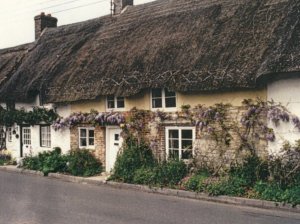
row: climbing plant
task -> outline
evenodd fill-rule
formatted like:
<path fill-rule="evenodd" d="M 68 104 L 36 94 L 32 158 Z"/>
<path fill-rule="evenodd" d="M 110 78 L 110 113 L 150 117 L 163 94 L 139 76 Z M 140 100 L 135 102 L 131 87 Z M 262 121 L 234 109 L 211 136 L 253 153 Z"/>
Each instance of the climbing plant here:
<path fill-rule="evenodd" d="M 45 123 L 50 124 L 54 122 L 57 119 L 58 115 L 53 109 L 49 109 L 43 108 L 34 107 L 31 111 L 27 111 L 23 108 L 18 110 L 17 109 L 11 110 L 7 110 L 3 108 L 0 108 L 0 125 L 9 126 L 16 124 L 20 125 L 22 124 L 37 125 L 35 124 Z"/>

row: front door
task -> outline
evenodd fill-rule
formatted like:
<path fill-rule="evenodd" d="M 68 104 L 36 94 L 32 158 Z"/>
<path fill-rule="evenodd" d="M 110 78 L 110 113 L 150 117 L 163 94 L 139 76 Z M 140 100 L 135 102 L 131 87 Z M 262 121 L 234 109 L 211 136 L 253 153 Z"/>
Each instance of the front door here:
<path fill-rule="evenodd" d="M 24 126 L 22 127 L 22 131 L 21 148 L 21 157 L 26 156 L 30 154 L 31 144 L 31 127 L 29 126 Z"/>
<path fill-rule="evenodd" d="M 119 150 L 122 145 L 123 138 L 122 140 L 121 135 L 121 130 L 122 129 L 118 128 L 107 127 L 106 148 L 106 172 L 111 172 L 112 168 L 113 169 L 117 156 Z"/>

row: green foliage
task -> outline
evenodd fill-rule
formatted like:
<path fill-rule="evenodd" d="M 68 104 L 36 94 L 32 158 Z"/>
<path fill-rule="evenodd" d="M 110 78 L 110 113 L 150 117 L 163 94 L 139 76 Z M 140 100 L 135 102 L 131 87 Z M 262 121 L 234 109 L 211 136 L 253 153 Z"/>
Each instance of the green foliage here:
<path fill-rule="evenodd" d="M 52 151 L 48 151 L 40 153 L 36 156 L 33 156 L 25 157 L 23 161 L 23 168 L 28 169 L 40 171 L 44 173 L 44 175 L 48 175 L 48 173 L 53 172 L 53 173 L 58 172 L 65 172 L 66 170 L 66 161 L 67 161 L 65 156 L 61 155 L 61 150 L 57 147 L 56 149 Z"/>
<path fill-rule="evenodd" d="M 25 111 L 24 109 L 16 110 L 6 110 L 2 108 L 0 108 L 0 125 L 3 125 L 8 127 L 11 126 L 16 123 L 17 124 L 25 124 L 34 125 L 38 124 L 42 122 L 47 123 L 49 124 L 53 122 L 58 118 L 58 114 L 52 109 L 49 110 L 45 108 L 40 108 L 36 107 L 31 111 Z"/>
<path fill-rule="evenodd" d="M 279 202 L 290 203 L 294 205 L 300 204 L 300 189 L 299 185 L 292 186 L 285 189 L 282 188 L 278 183 L 272 182 L 271 183 L 259 181 L 260 182 L 257 182 L 254 188 L 255 192 L 258 194 L 258 198 L 266 200 L 275 201 Z"/>
<path fill-rule="evenodd" d="M 89 150 L 85 149 L 80 149 L 76 150 L 71 150 L 67 156 L 68 165 L 67 168 L 67 172 L 75 176 L 92 176 L 98 174 L 102 172 L 102 165 L 100 161 L 95 158 L 95 157 Z"/>
<path fill-rule="evenodd" d="M 24 158 L 22 167 L 26 169 L 34 170 L 43 172 L 47 176 L 50 172 L 53 173 L 59 172 L 64 173 L 69 173 L 76 176 L 91 176 L 102 172 L 102 164 L 87 150 L 82 150 L 70 151 L 68 155 L 61 155 L 61 149 L 57 147 L 52 151 L 48 151 L 40 153 L 36 156 L 29 156 Z"/>
<path fill-rule="evenodd" d="M 230 177 L 233 178 L 239 178 L 244 180 L 248 186 L 253 186 L 254 183 L 258 180 L 267 180 L 267 179 L 269 175 L 268 167 L 268 163 L 267 162 L 260 159 L 259 157 L 255 156 L 249 156 L 244 159 L 244 162 L 240 165 L 236 166 L 232 166 L 229 172 Z"/>
<path fill-rule="evenodd" d="M 147 168 L 143 167 L 135 171 L 133 179 L 133 183 L 137 184 L 154 185 L 155 185 L 157 176 L 155 171 L 151 168 Z"/>
<path fill-rule="evenodd" d="M 187 190 L 199 192 L 203 192 L 205 189 L 207 185 L 206 179 L 207 180 L 208 179 L 210 175 L 209 172 L 205 171 L 199 171 L 201 172 L 196 172 L 198 173 L 194 175 L 189 178 L 184 184 L 185 189 Z"/>
<path fill-rule="evenodd" d="M 151 150 L 150 149 L 150 148 L 143 143 L 139 145 L 136 141 L 132 140 L 133 141 L 127 141 L 127 142 L 126 146 L 118 156 L 116 161 L 111 179 L 117 180 L 119 181 L 123 181 L 127 183 L 133 183 L 135 173 L 138 169 L 145 168 L 153 167 L 155 163 L 156 163 Z"/>
<path fill-rule="evenodd" d="M 10 163 L 12 162 L 12 158 L 10 153 L 6 150 L 0 150 L 0 166 L 4 166 L 2 165 Z"/>
<path fill-rule="evenodd" d="M 154 171 L 156 174 L 156 183 L 162 186 L 174 186 L 178 184 L 187 174 L 187 167 L 185 163 L 181 160 L 170 160 L 164 162 L 160 164 L 156 167 L 155 166 Z"/>

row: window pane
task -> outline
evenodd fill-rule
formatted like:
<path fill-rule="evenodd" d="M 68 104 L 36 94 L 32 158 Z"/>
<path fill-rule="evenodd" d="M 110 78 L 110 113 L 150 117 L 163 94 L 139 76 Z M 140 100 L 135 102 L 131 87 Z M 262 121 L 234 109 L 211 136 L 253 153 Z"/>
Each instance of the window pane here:
<path fill-rule="evenodd" d="M 156 89 L 152 89 L 152 98 L 161 98 L 162 96 L 162 89 L 154 88 Z"/>
<path fill-rule="evenodd" d="M 125 106 L 125 104 L 124 97 L 117 97 L 117 108 L 124 108 Z"/>
<path fill-rule="evenodd" d="M 114 139 L 115 141 L 119 141 L 119 134 L 115 134 Z"/>
<path fill-rule="evenodd" d="M 87 139 L 85 138 L 81 138 L 80 141 L 80 146 L 82 147 L 86 147 L 87 145 Z"/>
<path fill-rule="evenodd" d="M 169 140 L 169 148 L 172 148 L 175 149 L 173 148 L 178 149 L 179 147 L 179 140 Z"/>
<path fill-rule="evenodd" d="M 89 130 L 89 137 L 92 138 L 90 137 L 94 138 L 94 130 Z"/>
<path fill-rule="evenodd" d="M 191 159 L 192 157 L 192 150 L 186 150 L 182 151 L 182 159 Z"/>
<path fill-rule="evenodd" d="M 94 138 L 89 138 L 89 145 L 92 146 L 94 145 Z"/>
<path fill-rule="evenodd" d="M 87 137 L 87 130 L 85 129 L 80 129 L 80 137 Z"/>
<path fill-rule="evenodd" d="M 156 98 L 158 99 L 152 99 L 152 108 L 162 108 L 162 99 L 160 98 Z"/>
<path fill-rule="evenodd" d="M 173 107 L 176 107 L 176 98 L 167 98 L 166 97 L 165 102 L 167 108 Z"/>
<path fill-rule="evenodd" d="M 169 152 L 169 158 L 173 158 L 178 159 L 179 157 L 179 151 L 178 150 L 174 150 L 170 149 Z"/>
<path fill-rule="evenodd" d="M 165 89 L 165 97 L 175 97 L 176 95 L 176 93 L 172 91 L 167 91 L 169 90 Z"/>
<path fill-rule="evenodd" d="M 182 130 L 182 138 L 185 139 L 192 139 L 193 138 L 193 134 L 192 130 Z"/>
<path fill-rule="evenodd" d="M 177 130 L 169 130 L 169 138 L 179 138 L 179 131 Z"/>
<path fill-rule="evenodd" d="M 182 149 L 192 149 L 193 144 L 192 140 L 182 140 Z"/>
<path fill-rule="evenodd" d="M 114 108 L 115 108 L 114 101 L 107 101 L 107 108 L 111 109 Z"/>

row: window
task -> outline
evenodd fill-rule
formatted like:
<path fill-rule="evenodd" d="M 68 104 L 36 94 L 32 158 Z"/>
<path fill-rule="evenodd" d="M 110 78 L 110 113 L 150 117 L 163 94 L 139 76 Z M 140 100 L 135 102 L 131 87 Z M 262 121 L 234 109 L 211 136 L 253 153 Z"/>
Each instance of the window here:
<path fill-rule="evenodd" d="M 168 127 L 170 128 L 166 128 L 166 143 L 167 157 L 170 158 L 187 159 L 191 159 L 193 156 L 193 142 L 195 138 L 195 129 L 193 128 L 184 127 L 180 128 L 176 127 Z"/>
<path fill-rule="evenodd" d="M 170 91 L 166 89 L 160 89 L 156 88 L 151 90 L 151 100 L 152 108 L 175 108 L 176 106 L 176 93 L 172 91 Z"/>
<path fill-rule="evenodd" d="M 23 139 L 23 144 L 26 145 L 31 145 L 31 131 L 30 127 L 23 127 L 23 137 L 22 135 Z"/>
<path fill-rule="evenodd" d="M 41 126 L 40 129 L 40 133 L 41 141 L 40 139 L 41 147 L 43 147 L 51 148 L 51 127 L 49 126 Z"/>
<path fill-rule="evenodd" d="M 95 137 L 94 128 L 79 128 L 79 147 L 82 148 L 94 148 L 95 142 Z"/>
<path fill-rule="evenodd" d="M 10 111 L 13 110 L 15 110 L 15 102 L 13 101 L 7 101 L 6 104 L 6 109 Z"/>
<path fill-rule="evenodd" d="M 12 127 L 8 127 L 7 130 L 7 138 L 8 142 L 12 142 Z"/>
<path fill-rule="evenodd" d="M 110 109 L 114 109 L 119 108 L 117 109 L 124 108 L 125 108 L 125 101 L 124 97 L 123 97 L 107 96 L 107 108 Z"/>

